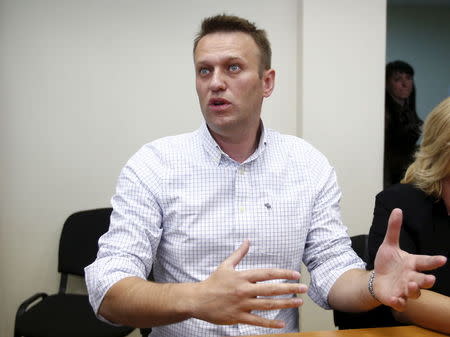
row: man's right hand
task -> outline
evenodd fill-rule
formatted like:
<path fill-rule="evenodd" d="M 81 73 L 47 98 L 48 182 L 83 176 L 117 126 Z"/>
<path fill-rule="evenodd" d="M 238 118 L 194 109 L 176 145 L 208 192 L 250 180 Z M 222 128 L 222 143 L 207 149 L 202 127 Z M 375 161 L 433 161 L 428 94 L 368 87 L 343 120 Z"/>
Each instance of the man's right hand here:
<path fill-rule="evenodd" d="M 272 310 L 299 307 L 304 302 L 298 297 L 283 298 L 267 298 L 267 296 L 273 296 L 306 293 L 307 285 L 296 283 L 258 283 L 265 281 L 278 279 L 295 280 L 300 279 L 300 272 L 282 269 L 259 269 L 240 271 L 234 269 L 249 251 L 250 243 L 246 239 L 241 246 L 231 255 L 204 281 L 195 284 L 193 291 L 193 299 L 191 316 L 214 324 L 229 325 L 240 323 L 272 328 L 282 328 L 286 325 L 283 321 L 267 319 L 251 313 L 255 310 Z"/>

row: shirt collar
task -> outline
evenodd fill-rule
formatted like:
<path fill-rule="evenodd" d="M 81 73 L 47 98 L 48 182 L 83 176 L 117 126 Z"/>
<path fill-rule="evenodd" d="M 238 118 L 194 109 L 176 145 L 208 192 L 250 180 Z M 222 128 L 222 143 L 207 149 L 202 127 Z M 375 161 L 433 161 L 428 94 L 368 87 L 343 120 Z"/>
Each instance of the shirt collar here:
<path fill-rule="evenodd" d="M 200 132 L 201 142 L 203 146 L 203 147 L 207 153 L 216 164 L 219 165 L 223 152 L 210 133 L 205 121 L 203 121 L 199 131 Z"/>
<path fill-rule="evenodd" d="M 204 149 L 214 162 L 219 166 L 222 158 L 227 158 L 231 159 L 220 147 L 214 139 L 211 134 L 209 130 L 205 121 L 204 120 L 199 130 L 202 144 Z M 259 143 L 257 148 L 252 155 L 243 162 L 243 164 L 250 162 L 258 158 L 264 151 L 267 145 L 268 137 L 267 131 L 264 127 L 262 120 L 261 123 L 261 133 Z"/>

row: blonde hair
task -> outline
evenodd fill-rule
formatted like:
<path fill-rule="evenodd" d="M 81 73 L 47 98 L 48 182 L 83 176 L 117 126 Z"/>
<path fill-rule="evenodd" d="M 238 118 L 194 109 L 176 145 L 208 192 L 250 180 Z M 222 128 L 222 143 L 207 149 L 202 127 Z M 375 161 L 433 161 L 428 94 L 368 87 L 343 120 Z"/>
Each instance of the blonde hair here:
<path fill-rule="evenodd" d="M 440 199 L 442 196 L 442 182 L 446 177 L 450 176 L 450 97 L 448 97 L 437 105 L 428 116 L 424 124 L 423 139 L 419 149 L 415 155 L 415 161 L 409 166 L 401 183 L 409 183 L 413 184 L 428 194 Z"/>

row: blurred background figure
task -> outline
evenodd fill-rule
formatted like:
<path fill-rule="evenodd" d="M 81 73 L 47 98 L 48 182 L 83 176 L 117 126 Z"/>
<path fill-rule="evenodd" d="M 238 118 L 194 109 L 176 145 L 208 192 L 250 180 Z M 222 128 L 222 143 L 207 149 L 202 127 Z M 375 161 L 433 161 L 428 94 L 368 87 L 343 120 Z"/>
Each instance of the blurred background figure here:
<path fill-rule="evenodd" d="M 408 63 L 401 61 L 395 61 L 387 64 L 386 69 L 385 115 L 385 135 L 384 158 L 384 188 L 399 182 L 405 173 L 406 169 L 413 159 L 413 155 L 417 148 L 417 142 L 420 136 L 422 122 L 418 116 L 416 110 L 416 92 L 414 82 L 414 70 Z"/>
<path fill-rule="evenodd" d="M 375 256 L 384 238 L 390 213 L 395 207 L 403 210 L 403 222 L 400 237 L 400 248 L 410 253 L 430 255 L 440 254 L 448 257 L 450 250 L 450 103 L 449 96 L 437 106 L 433 110 L 427 117 L 424 126 L 423 139 L 414 161 L 408 168 L 404 178 L 400 183 L 389 187 L 377 195 L 372 226 L 370 230 L 368 245 L 369 253 L 369 259 L 368 268 L 373 268 Z M 402 312 L 391 311 L 391 308 L 383 307 L 390 315 L 384 315 L 382 321 L 376 322 L 380 326 L 406 324 L 415 324 L 450 334 L 450 262 L 442 267 L 428 272 L 437 278 L 433 288 L 421 290 L 421 296 L 417 299 L 408 299 L 406 310 Z"/>

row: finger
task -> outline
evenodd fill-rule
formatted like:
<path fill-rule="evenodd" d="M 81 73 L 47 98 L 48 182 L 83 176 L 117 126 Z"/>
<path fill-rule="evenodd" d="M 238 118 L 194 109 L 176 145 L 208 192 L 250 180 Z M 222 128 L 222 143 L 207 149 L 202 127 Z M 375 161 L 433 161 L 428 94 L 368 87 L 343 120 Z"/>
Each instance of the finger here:
<path fill-rule="evenodd" d="M 250 244 L 249 240 L 245 239 L 241 246 L 232 253 L 222 264 L 223 265 L 228 265 L 233 267 L 234 268 L 236 267 L 249 251 Z"/>
<path fill-rule="evenodd" d="M 414 255 L 415 260 L 416 270 L 421 271 L 426 271 L 435 269 L 442 266 L 447 262 L 447 258 L 443 256 L 438 256 L 418 255 Z"/>
<path fill-rule="evenodd" d="M 285 327 L 285 322 L 284 322 L 280 320 L 271 320 L 249 313 L 242 313 L 240 317 L 239 316 L 239 321 L 240 323 L 270 328 L 280 329 Z"/>
<path fill-rule="evenodd" d="M 305 284 L 291 283 L 259 283 L 259 284 L 252 285 L 252 289 L 248 292 L 250 297 L 265 296 L 275 296 L 293 294 L 299 294 L 306 293 L 308 288 Z"/>
<path fill-rule="evenodd" d="M 416 281 L 416 284 L 417 282 L 419 288 L 426 289 L 427 289 L 431 288 L 434 284 L 436 280 L 435 276 L 434 275 L 420 274 L 419 280 Z"/>
<path fill-rule="evenodd" d="M 291 308 L 297 308 L 303 304 L 303 299 L 296 297 L 292 298 L 284 299 L 272 299 L 264 298 L 252 299 L 248 301 L 248 310 L 265 310 L 263 311 Z"/>
<path fill-rule="evenodd" d="M 300 272 L 284 269 L 273 268 L 271 269 L 255 269 L 243 271 L 241 272 L 244 277 L 250 282 L 258 282 L 270 280 L 281 279 L 292 280 L 296 280 L 300 279 Z"/>
<path fill-rule="evenodd" d="M 408 292 L 412 284 L 416 284 L 417 285 L 417 289 L 426 289 L 431 288 L 434 284 L 436 280 L 436 279 L 434 275 L 430 275 L 417 272 L 412 272 L 412 274 L 410 274 L 409 281 L 405 289 L 405 293 L 409 298 Z"/>
<path fill-rule="evenodd" d="M 393 210 L 392 211 L 388 221 L 388 225 L 386 234 L 384 240 L 385 243 L 398 247 L 399 243 L 400 231 L 403 218 L 402 211 L 402 210 L 397 208 Z"/>
<path fill-rule="evenodd" d="M 420 293 L 420 288 L 416 282 L 409 282 L 407 286 L 406 296 L 409 298 L 416 299 L 420 296 L 421 292 Z"/>
<path fill-rule="evenodd" d="M 402 297 L 391 297 L 386 304 L 391 307 L 395 310 L 401 312 L 405 310 L 406 306 L 406 299 Z"/>

